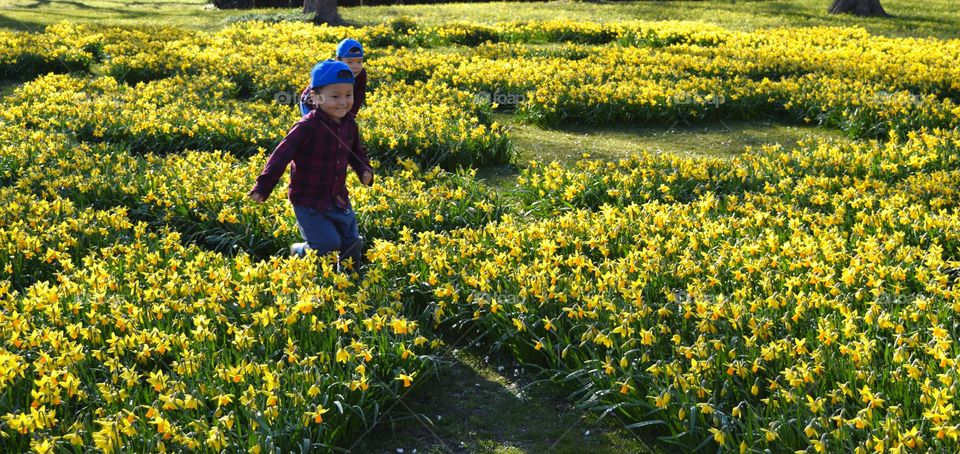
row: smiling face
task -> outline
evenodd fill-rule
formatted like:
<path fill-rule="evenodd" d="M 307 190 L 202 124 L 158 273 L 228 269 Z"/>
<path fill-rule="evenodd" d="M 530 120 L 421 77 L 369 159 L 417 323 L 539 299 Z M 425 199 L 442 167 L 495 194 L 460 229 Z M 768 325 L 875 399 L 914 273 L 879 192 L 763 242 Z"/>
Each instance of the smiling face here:
<path fill-rule="evenodd" d="M 353 105 L 353 83 L 336 83 L 321 87 L 319 90 L 315 90 L 316 100 L 317 106 L 325 113 L 336 119 L 341 119 L 348 113 Z"/>
<path fill-rule="evenodd" d="M 340 60 L 348 66 L 352 72 L 356 77 L 363 68 L 363 57 L 353 57 L 351 58 L 341 58 Z"/>

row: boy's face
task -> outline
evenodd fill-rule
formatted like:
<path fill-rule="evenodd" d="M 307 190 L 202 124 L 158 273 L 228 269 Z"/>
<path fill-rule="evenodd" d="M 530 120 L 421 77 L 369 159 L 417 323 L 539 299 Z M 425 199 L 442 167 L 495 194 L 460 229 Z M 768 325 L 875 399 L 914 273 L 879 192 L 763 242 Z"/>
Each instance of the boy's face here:
<path fill-rule="evenodd" d="M 355 76 L 359 74 L 359 73 L 363 68 L 363 57 L 352 57 L 350 58 L 341 58 L 340 60 L 347 65 Z"/>
<path fill-rule="evenodd" d="M 314 92 L 316 105 L 325 113 L 336 119 L 341 119 L 349 112 L 353 105 L 353 84 L 347 83 L 336 83 L 322 87 Z"/>

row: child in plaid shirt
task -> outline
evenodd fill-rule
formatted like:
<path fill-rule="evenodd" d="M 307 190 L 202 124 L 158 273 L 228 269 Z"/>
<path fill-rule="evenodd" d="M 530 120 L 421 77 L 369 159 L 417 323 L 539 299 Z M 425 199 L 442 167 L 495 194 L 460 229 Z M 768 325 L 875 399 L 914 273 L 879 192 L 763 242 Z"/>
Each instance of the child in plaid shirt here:
<path fill-rule="evenodd" d="M 341 41 L 338 45 L 336 51 L 336 59 L 345 63 L 350 69 L 354 76 L 354 103 L 351 111 L 355 116 L 364 102 L 367 83 L 367 73 L 363 65 L 364 61 L 364 53 L 362 45 L 356 40 L 347 38 Z M 311 87 L 306 87 L 301 94 L 299 107 L 302 115 L 306 115 L 311 111 L 316 109 L 315 103 L 311 96 Z"/>
<path fill-rule="evenodd" d="M 353 105 L 354 76 L 347 64 L 330 59 L 317 64 L 312 70 L 310 92 L 318 108 L 309 112 L 296 123 L 272 153 L 248 196 L 261 204 L 267 199 L 290 163 L 291 173 L 288 194 L 296 216 L 298 226 L 304 241 L 291 246 L 291 253 L 302 256 L 311 248 L 320 255 L 336 250 L 340 251 L 341 262 L 351 258 L 354 269 L 358 269 L 362 253 L 362 244 L 355 215 L 351 207 L 345 182 L 347 166 L 353 168 L 362 183 L 369 186 L 373 184 L 373 171 L 364 150 L 360 145 L 359 130 L 352 111 Z"/>

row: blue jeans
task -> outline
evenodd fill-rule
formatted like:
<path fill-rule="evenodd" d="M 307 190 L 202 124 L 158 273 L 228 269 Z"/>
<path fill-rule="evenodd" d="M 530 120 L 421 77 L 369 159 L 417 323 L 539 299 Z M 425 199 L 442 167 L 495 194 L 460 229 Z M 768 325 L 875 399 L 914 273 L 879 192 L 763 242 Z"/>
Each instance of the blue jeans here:
<path fill-rule="evenodd" d="M 296 243 L 291 248 L 291 253 L 302 256 L 306 253 L 306 249 L 313 249 L 320 255 L 326 254 L 332 251 L 340 251 L 340 260 L 353 259 L 354 270 L 359 265 L 362 254 L 362 245 L 355 214 L 350 208 L 344 209 L 333 207 L 327 210 L 320 210 L 313 208 L 293 205 L 298 226 L 305 243 Z"/>

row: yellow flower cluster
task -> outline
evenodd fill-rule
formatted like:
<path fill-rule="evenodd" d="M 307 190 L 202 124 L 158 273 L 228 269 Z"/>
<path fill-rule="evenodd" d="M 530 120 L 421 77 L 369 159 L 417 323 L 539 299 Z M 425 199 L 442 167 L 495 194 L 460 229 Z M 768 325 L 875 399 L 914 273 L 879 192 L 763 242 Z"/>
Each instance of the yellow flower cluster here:
<path fill-rule="evenodd" d="M 0 31 L 0 79 L 11 79 L 28 80 L 38 75 L 50 72 L 62 73 L 76 71 L 86 71 L 99 55 L 98 36 L 87 34 L 87 29 L 82 26 L 77 26 L 67 23 L 60 23 L 47 27 L 45 34 L 34 34 L 18 32 Z"/>
<path fill-rule="evenodd" d="M 520 100 L 514 107 L 531 121 L 549 125 L 573 120 L 600 123 L 611 121 L 671 122 L 711 117 L 767 118 L 785 111 L 797 121 L 815 121 L 847 131 L 853 136 L 884 137 L 889 129 L 902 133 L 922 127 L 954 127 L 957 123 L 957 104 L 952 100 L 958 91 L 957 70 L 952 62 L 960 57 L 960 47 L 952 43 L 871 37 L 861 30 L 817 28 L 801 32 L 779 29 L 733 34 L 714 47 L 691 44 L 674 45 L 666 48 L 567 45 L 540 49 L 519 45 L 487 45 L 458 59 L 452 56 L 434 71 L 432 76 L 463 89 L 512 95 Z"/>
<path fill-rule="evenodd" d="M 466 22 L 454 22 L 433 26 L 418 26 L 410 20 L 399 20 L 394 22 L 395 36 L 393 42 L 410 46 L 438 46 L 455 44 L 472 46 L 487 42 L 535 43 L 555 43 L 604 44 L 615 42 L 627 45 L 637 45 L 661 47 L 677 44 L 695 44 L 709 46 L 724 42 L 731 33 L 721 28 L 700 23 L 673 21 L 628 21 L 605 23 L 565 20 L 521 21 L 508 21 L 485 25 Z"/>
<path fill-rule="evenodd" d="M 358 116 L 365 137 L 364 141 L 371 150 L 384 150 L 375 156 L 386 161 L 394 161 L 407 157 L 428 166 L 439 165 L 446 168 L 451 168 L 498 164 L 512 160 L 513 152 L 503 127 L 491 119 L 488 105 L 476 103 L 473 94 L 455 89 L 444 83 L 429 82 L 397 83 L 382 86 L 369 97 L 371 108 L 362 110 Z"/>
<path fill-rule="evenodd" d="M 960 267 L 960 193 L 953 182 L 960 177 L 960 134 L 937 131 L 912 134 L 904 141 L 853 144 L 811 143 L 788 152 L 775 149 L 760 150 L 729 161 L 705 161 L 644 155 L 618 163 L 585 162 L 572 169 L 534 165 L 521 177 L 521 188 L 550 210 L 544 220 L 532 222 L 506 214 L 500 223 L 446 234 L 428 233 L 398 244 L 381 244 L 371 253 L 396 280 L 409 276 L 410 288 L 435 300 L 435 320 L 472 320 L 492 332 L 521 359 L 544 364 L 587 382 L 588 398 L 609 409 L 612 404 L 632 420 L 662 425 L 680 442 L 696 444 L 709 437 L 727 450 L 806 449 L 822 452 L 929 448 L 939 452 L 957 449 L 959 416 L 947 398 L 958 379 L 955 365 L 957 352 L 949 320 L 960 308 L 960 294 L 947 271 Z"/>
<path fill-rule="evenodd" d="M 960 126 L 960 105 L 949 97 L 942 97 L 936 93 L 915 94 L 908 90 L 884 91 L 884 85 L 828 76 L 805 75 L 798 78 L 782 81 L 778 90 L 785 94 L 783 108 L 807 122 L 815 121 L 820 124 L 840 128 L 855 137 L 883 137 L 889 131 L 902 135 L 923 128 L 942 128 L 951 129 Z"/>
<path fill-rule="evenodd" d="M 459 23 L 422 27 L 401 22 L 357 29 L 293 24 L 238 23 L 212 34 L 161 28 L 155 36 L 137 30 L 53 27 L 44 35 L 9 34 L 11 39 L 47 40 L 78 52 L 89 47 L 103 48 L 105 73 L 129 83 L 162 79 L 172 75 L 203 76 L 230 86 L 211 93 L 213 98 L 272 100 L 279 92 L 294 100 L 306 82 L 307 67 L 330 54 L 338 38 L 349 35 L 368 42 L 371 89 L 405 81 L 390 91 L 391 102 L 381 98 L 380 126 L 397 118 L 395 109 L 433 109 L 428 116 L 413 112 L 405 118 L 430 118 L 431 125 L 418 125 L 417 134 L 426 135 L 454 110 L 472 110 L 462 103 L 442 103 L 457 95 L 446 92 L 455 88 L 473 95 L 513 94 L 511 105 L 530 121 L 549 125 L 571 120 L 601 123 L 612 121 L 674 122 L 710 118 L 758 118 L 785 112 L 798 121 L 816 122 L 845 130 L 855 137 L 884 137 L 890 129 L 902 134 L 920 127 L 954 127 L 960 109 L 952 100 L 960 90 L 960 74 L 954 63 L 960 56 L 960 45 L 952 41 L 876 37 L 856 28 L 769 29 L 752 32 L 733 32 L 701 24 L 681 22 L 620 22 L 605 24 L 571 21 L 508 22 L 486 25 Z M 486 42 L 511 42 L 516 44 L 486 44 L 487 48 L 470 52 L 387 47 L 383 45 L 417 45 L 478 44 Z M 220 108 L 268 117 L 268 121 L 293 118 L 269 108 L 226 102 Z M 467 117 L 466 127 L 453 117 L 449 138 L 487 134 L 490 121 L 473 124 Z M 237 138 L 247 147 L 277 139 L 272 127 Z M 390 130 L 393 134 L 376 136 L 378 144 L 399 146 L 407 132 Z M 476 148 L 491 146 L 483 141 L 470 141 L 460 158 L 470 164 Z M 398 153 L 415 158 L 434 144 L 419 142 Z M 423 89 L 444 91 L 431 102 L 411 103 Z M 561 46 L 532 51 L 528 43 L 561 42 Z M 158 124 L 172 123 L 167 129 L 187 133 L 176 121 L 160 118 Z M 211 122 L 219 124 L 225 120 L 212 115 Z M 431 166 L 441 158 L 419 162 Z M 427 83 L 426 87 L 409 87 L 417 82 Z"/>
<path fill-rule="evenodd" d="M 539 363 L 578 386 L 585 401 L 620 414 L 636 427 L 656 426 L 689 451 L 705 442 L 726 451 L 804 450 L 814 452 L 957 451 L 960 417 L 952 400 L 958 383 L 955 315 L 960 311 L 960 158 L 958 42 L 871 37 L 861 29 L 819 28 L 735 32 L 692 23 L 542 21 L 421 27 L 407 20 L 360 29 L 246 22 L 212 33 L 165 28 L 146 30 L 57 25 L 38 35 L 0 34 L 0 77 L 33 77 L 3 100 L 0 133 L 0 446 L 45 452 L 93 446 L 105 452 L 263 450 L 330 449 L 353 438 L 383 405 L 422 378 L 440 341 L 421 322 L 472 324 L 489 331 L 520 360 Z M 281 187 L 265 205 L 244 199 L 270 148 L 299 117 L 294 108 L 274 102 L 274 92 L 299 93 L 309 68 L 346 35 L 368 44 L 372 91 L 358 119 L 371 155 L 383 165 L 372 188 L 347 178 L 362 233 L 373 243 L 362 286 L 335 271 L 335 257 L 270 258 L 299 236 Z M 884 141 L 802 142 L 792 151 L 769 146 L 726 160 L 642 154 L 613 163 L 586 160 L 570 167 L 533 161 L 520 175 L 516 191 L 499 197 L 467 171 L 440 170 L 511 161 L 507 131 L 491 119 L 493 110 L 507 107 L 535 122 L 657 121 L 788 116 Z M 69 61 L 80 62 L 81 73 L 38 75 Z"/>
<path fill-rule="evenodd" d="M 9 167 L 11 186 L 2 190 L 13 204 L 8 215 L 11 222 L 24 215 L 20 210 L 35 209 L 37 215 L 56 215 L 58 220 L 79 216 L 74 206 L 124 207 L 135 218 L 176 227 L 185 237 L 217 250 L 234 253 L 240 250 L 266 257 L 300 239 L 285 192 L 286 176 L 266 204 L 250 204 L 245 195 L 266 161 L 267 152 L 261 148 L 248 160 L 220 151 L 207 152 L 190 151 L 179 154 L 132 156 L 125 147 L 108 144 L 75 143 L 61 134 L 33 133 L 8 133 L 11 142 L 0 149 L 0 161 L 32 165 L 19 168 Z M 502 205 L 492 190 L 474 180 L 472 172 L 450 173 L 437 168 L 423 172 L 413 161 L 405 160 L 397 170 L 378 175 L 376 185 L 367 187 L 351 176 L 347 181 L 353 203 L 359 217 L 361 234 L 370 239 L 397 239 L 401 232 L 439 231 L 484 224 L 497 220 L 502 212 Z M 30 243 L 38 251 L 50 243 L 66 248 L 78 238 L 55 240 L 49 236 Z M 66 204 L 71 209 L 50 212 L 44 199 Z M 52 236 L 59 229 L 51 229 L 50 220 L 38 222 L 35 228 Z M 23 245 L 15 242 L 8 244 L 15 256 L 29 255 Z M 27 241 L 29 237 L 20 235 L 12 223 L 9 235 Z M 78 227 L 89 229 L 101 226 L 81 222 Z M 107 245 L 111 236 L 105 236 L 100 244 Z M 18 266 L 16 270 L 29 270 L 30 266 Z M 14 273 L 28 280 L 29 274 Z M 125 219 L 127 211 L 119 213 Z"/>
<path fill-rule="evenodd" d="M 138 214 L 174 226 L 187 237 L 214 249 L 233 253 L 238 249 L 264 256 L 269 256 L 301 239 L 290 205 L 285 196 L 286 176 L 266 204 L 252 204 L 245 198 L 254 178 L 263 167 L 267 156 L 263 151 L 247 161 L 219 152 L 190 152 L 161 159 L 152 157 L 136 171 L 143 180 L 136 193 L 141 210 Z M 396 239 L 404 232 L 441 231 L 489 223 L 498 219 L 503 209 L 491 190 L 474 181 L 471 174 L 452 174 L 436 168 L 428 172 L 420 171 L 414 163 L 404 160 L 405 169 L 377 177 L 377 183 L 371 187 L 361 185 L 358 179 L 351 176 L 347 179 L 352 204 L 356 210 L 361 235 L 369 239 Z"/>
<path fill-rule="evenodd" d="M 486 42 L 512 42 L 516 43 L 563 42 L 586 44 L 602 44 L 617 42 L 629 46 L 637 45 L 659 47 L 681 44 L 713 46 L 724 42 L 732 33 L 721 28 L 690 22 L 654 22 L 634 21 L 605 24 L 567 20 L 506 22 L 484 25 L 461 22 L 432 26 L 419 26 L 410 20 L 398 20 L 393 23 L 358 28 L 319 26 L 301 23 L 266 23 L 254 21 L 234 24 L 214 33 L 189 32 L 173 28 L 158 28 L 153 36 L 136 30 L 108 29 L 100 31 L 103 35 L 97 40 L 110 58 L 107 64 L 107 73 L 129 82 L 143 81 L 173 73 L 212 72 L 270 90 L 286 89 L 285 83 L 303 78 L 302 68 L 308 68 L 317 61 L 332 56 L 335 43 L 346 36 L 358 39 L 368 47 L 373 57 L 386 56 L 392 52 L 380 53 L 378 49 L 392 46 L 413 48 L 455 45 L 477 45 Z M 83 33 L 90 35 L 92 31 L 84 28 Z"/>
<path fill-rule="evenodd" d="M 779 190 L 779 186 L 813 176 L 835 178 L 839 176 L 866 178 L 891 183 L 895 182 L 909 200 L 929 204 L 931 209 L 937 210 L 954 208 L 958 188 L 946 182 L 960 171 L 960 156 L 955 152 L 960 146 L 960 134 L 956 131 L 921 131 L 909 133 L 904 142 L 892 137 L 885 144 L 854 142 L 839 145 L 828 142 L 800 142 L 795 150 L 784 150 L 777 146 L 769 146 L 740 155 L 730 160 L 644 153 L 616 162 L 581 160 L 571 169 L 552 163 L 543 165 L 532 161 L 519 178 L 520 194 L 525 205 L 540 208 L 546 216 L 574 208 L 596 209 L 605 204 L 621 206 L 626 204 L 653 201 L 686 203 L 710 194 L 723 196 Z"/>
<path fill-rule="evenodd" d="M 123 143 L 133 153 L 169 153 L 186 149 L 225 150 L 238 155 L 249 155 L 259 148 L 272 148 L 299 118 L 299 111 L 293 107 L 271 101 L 244 101 L 233 98 L 239 90 L 235 83 L 212 75 L 176 76 L 129 86 L 109 77 L 92 78 L 69 75 L 46 75 L 25 84 L 7 99 L 11 107 L 0 114 L 0 120 L 33 128 L 71 133 L 79 140 Z M 513 154 L 503 128 L 489 119 L 489 109 L 475 102 L 471 94 L 437 83 L 428 85 L 396 83 L 385 86 L 369 97 L 369 106 L 360 114 L 361 137 L 373 158 L 389 163 L 408 158 L 427 166 L 442 165 L 446 168 L 507 162 Z"/>
<path fill-rule="evenodd" d="M 129 236 L 132 225 L 128 219 L 126 208 L 116 208 L 105 210 L 78 207 L 68 199 L 47 200 L 9 187 L 0 188 L 0 201 L 4 206 L 0 216 L 0 280 L 18 287 L 37 280 L 50 278 L 58 271 L 69 271 L 73 269 L 75 258 Z"/>
<path fill-rule="evenodd" d="M 106 141 L 126 144 L 131 151 L 137 153 L 153 152 L 160 153 L 179 151 L 188 148 L 211 149 L 227 149 L 239 154 L 248 154 L 258 147 L 276 143 L 297 119 L 296 113 L 287 106 L 271 103 L 248 103 L 226 98 L 224 94 L 236 90 L 232 83 L 209 76 L 176 76 L 130 87 L 110 77 L 92 78 L 68 75 L 49 75 L 40 77 L 18 88 L 8 101 L 16 107 L 4 111 L 2 118 L 9 122 L 46 130 L 73 133 L 79 140 Z"/>
<path fill-rule="evenodd" d="M 57 450 L 93 446 L 105 452 L 184 450 L 220 450 L 227 446 L 258 451 L 288 450 L 307 441 L 316 449 L 330 446 L 364 423 L 354 415 L 371 415 L 377 404 L 399 393 L 403 380 L 414 380 L 427 364 L 423 357 L 439 344 L 421 335 L 417 322 L 401 315 L 399 300 L 378 283 L 358 290 L 347 276 L 335 273 L 328 256 L 257 261 L 244 254 L 231 258 L 183 244 L 179 232 L 152 232 L 142 223 L 127 227 L 131 238 L 85 255 L 77 266 L 59 272 L 56 282 L 41 281 L 18 293 L 5 284 L 0 290 L 0 330 L 5 340 L 0 353 L 0 397 L 5 447 L 24 449 L 29 439 Z M 375 282 L 380 278 L 372 272 L 367 278 Z"/>

